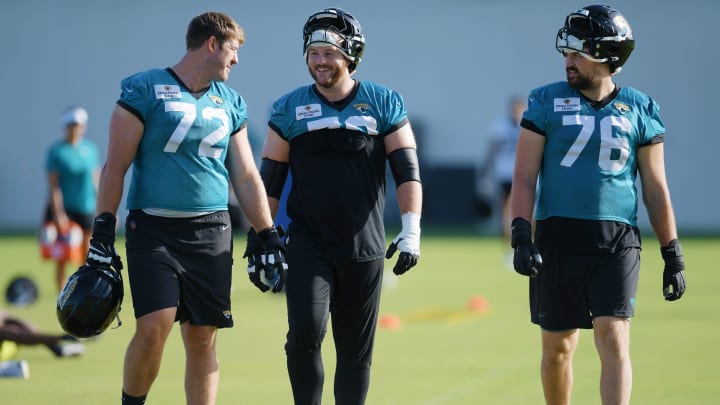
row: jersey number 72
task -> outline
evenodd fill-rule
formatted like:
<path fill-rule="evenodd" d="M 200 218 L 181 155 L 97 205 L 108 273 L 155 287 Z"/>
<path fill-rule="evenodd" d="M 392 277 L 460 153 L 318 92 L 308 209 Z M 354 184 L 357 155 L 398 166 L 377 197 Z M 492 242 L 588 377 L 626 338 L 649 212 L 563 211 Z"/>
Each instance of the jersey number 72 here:
<path fill-rule="evenodd" d="M 216 129 L 206 136 L 202 138 L 198 151 L 199 156 L 214 158 L 219 158 L 222 153 L 222 149 L 212 147 L 229 134 L 229 120 L 225 110 L 217 108 L 206 107 L 202 111 L 202 117 L 207 120 L 213 119 L 217 119 L 221 121 L 221 125 Z M 164 152 L 175 153 L 186 136 L 197 116 L 196 108 L 193 104 L 184 102 L 165 102 L 165 111 L 183 112 L 183 115 L 179 123 L 168 140 L 163 150 Z"/>

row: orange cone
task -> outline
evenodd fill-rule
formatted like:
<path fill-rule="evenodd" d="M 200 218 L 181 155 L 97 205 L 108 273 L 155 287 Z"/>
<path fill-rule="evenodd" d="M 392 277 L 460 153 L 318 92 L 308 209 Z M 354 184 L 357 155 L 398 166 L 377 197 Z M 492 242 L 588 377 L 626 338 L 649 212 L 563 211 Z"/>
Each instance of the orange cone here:
<path fill-rule="evenodd" d="M 402 327 L 402 323 L 400 319 L 397 315 L 389 314 L 381 315 L 379 319 L 379 327 L 386 329 L 398 329 Z"/>
<path fill-rule="evenodd" d="M 467 306 L 469 310 L 482 313 L 487 312 L 490 304 L 488 299 L 483 296 L 472 296 L 468 301 Z"/>

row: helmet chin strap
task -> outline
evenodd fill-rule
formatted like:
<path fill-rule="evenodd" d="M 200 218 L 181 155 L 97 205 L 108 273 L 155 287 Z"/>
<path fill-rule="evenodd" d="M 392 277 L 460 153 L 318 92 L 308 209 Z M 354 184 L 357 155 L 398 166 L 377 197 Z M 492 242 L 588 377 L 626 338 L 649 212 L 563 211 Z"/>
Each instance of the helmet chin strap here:
<path fill-rule="evenodd" d="M 119 316 L 119 310 L 115 317 L 116 323 L 116 325 L 110 329 L 116 329 L 122 326 L 122 322 Z"/>
<path fill-rule="evenodd" d="M 121 311 L 121 303 L 118 309 L 118 310 L 115 316 L 116 324 L 115 326 L 110 329 L 115 329 L 119 328 L 122 324 L 122 322 L 119 316 L 119 314 Z M 117 268 L 116 271 L 120 280 L 121 285 L 122 283 L 122 279 L 121 268 Z"/>

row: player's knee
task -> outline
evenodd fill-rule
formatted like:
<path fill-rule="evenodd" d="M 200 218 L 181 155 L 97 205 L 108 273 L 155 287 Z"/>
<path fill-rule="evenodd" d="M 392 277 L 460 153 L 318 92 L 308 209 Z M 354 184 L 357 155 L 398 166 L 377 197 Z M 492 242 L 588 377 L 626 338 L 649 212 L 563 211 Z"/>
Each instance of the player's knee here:
<path fill-rule="evenodd" d="M 318 332 L 308 331 L 296 332 L 290 331 L 287 336 L 287 341 L 285 347 L 286 354 L 290 355 L 295 354 L 303 354 L 315 352 L 320 350 L 321 344 L 324 337 L 324 332 Z"/>
<path fill-rule="evenodd" d="M 135 344 L 151 349 L 155 349 L 163 347 L 171 330 L 172 324 L 168 327 L 159 323 L 156 324 L 148 322 L 138 322 L 135 334 L 132 340 Z"/>
<path fill-rule="evenodd" d="M 356 372 L 363 372 L 363 370 L 369 370 L 371 366 L 371 359 L 366 356 L 354 357 L 343 357 L 339 356 L 336 361 L 338 365 L 337 367 L 349 370 L 353 370 Z"/>

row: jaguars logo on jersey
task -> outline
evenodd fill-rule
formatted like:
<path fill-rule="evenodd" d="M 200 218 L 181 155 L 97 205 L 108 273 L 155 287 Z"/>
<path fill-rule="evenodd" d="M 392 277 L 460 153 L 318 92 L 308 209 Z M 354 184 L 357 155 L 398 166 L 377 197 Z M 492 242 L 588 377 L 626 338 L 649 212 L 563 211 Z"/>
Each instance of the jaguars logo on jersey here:
<path fill-rule="evenodd" d="M 209 98 L 218 106 L 222 106 L 224 103 L 223 97 L 222 99 L 221 97 L 214 95 L 209 95 Z"/>
<path fill-rule="evenodd" d="M 369 104 L 365 103 L 358 103 L 353 105 L 353 107 L 358 111 L 362 113 L 367 113 L 370 108 Z"/>
<path fill-rule="evenodd" d="M 616 109 L 617 109 L 619 113 L 623 115 L 629 112 L 630 111 L 630 107 L 626 104 L 622 102 L 616 102 L 613 104 Z"/>

